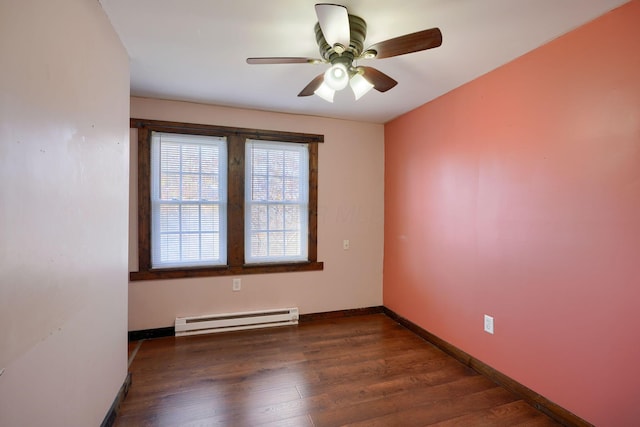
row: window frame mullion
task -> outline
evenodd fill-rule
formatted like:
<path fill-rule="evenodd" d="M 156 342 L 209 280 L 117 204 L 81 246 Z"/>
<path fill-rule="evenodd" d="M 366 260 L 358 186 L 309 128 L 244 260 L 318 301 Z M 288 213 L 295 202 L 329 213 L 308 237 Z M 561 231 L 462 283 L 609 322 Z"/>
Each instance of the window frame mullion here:
<path fill-rule="evenodd" d="M 227 257 L 229 266 L 244 266 L 244 173 L 245 157 L 244 142 L 246 138 L 238 135 L 233 135 L 228 137 L 228 161 L 227 170 L 228 176 L 227 187 Z"/>

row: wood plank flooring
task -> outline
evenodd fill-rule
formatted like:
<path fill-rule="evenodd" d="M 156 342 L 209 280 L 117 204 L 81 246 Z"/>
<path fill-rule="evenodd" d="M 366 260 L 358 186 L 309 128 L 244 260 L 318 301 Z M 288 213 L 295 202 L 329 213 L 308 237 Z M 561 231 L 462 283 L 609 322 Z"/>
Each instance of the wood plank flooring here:
<path fill-rule="evenodd" d="M 383 314 L 304 322 L 298 326 L 178 338 L 163 338 L 143 341 L 140 346 L 130 345 L 130 356 L 137 349 L 130 367 L 133 383 L 116 419 L 116 426 L 179 426 L 190 427 L 221 426 L 368 426 L 552 426 L 557 424 L 509 392 L 450 357 Z"/>

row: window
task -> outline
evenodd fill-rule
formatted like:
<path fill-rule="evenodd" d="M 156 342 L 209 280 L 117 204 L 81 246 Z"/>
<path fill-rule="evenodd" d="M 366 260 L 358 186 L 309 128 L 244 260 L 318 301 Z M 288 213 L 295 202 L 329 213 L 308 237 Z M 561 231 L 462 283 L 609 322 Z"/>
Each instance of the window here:
<path fill-rule="evenodd" d="M 226 138 L 168 133 L 152 132 L 151 158 L 152 264 L 153 268 L 206 265 L 226 265 L 226 166 L 227 162 L 226 149 Z"/>
<path fill-rule="evenodd" d="M 245 165 L 245 260 L 249 263 L 307 260 L 308 167 L 308 152 L 306 144 L 294 144 L 248 140 L 246 144 Z"/>
<path fill-rule="evenodd" d="M 322 135 L 257 130 L 137 119 L 131 119 L 131 126 L 138 130 L 138 271 L 130 273 L 130 280 L 139 280 L 296 271 L 322 270 L 323 264 L 317 261 L 317 187 L 318 143 L 323 141 Z"/>

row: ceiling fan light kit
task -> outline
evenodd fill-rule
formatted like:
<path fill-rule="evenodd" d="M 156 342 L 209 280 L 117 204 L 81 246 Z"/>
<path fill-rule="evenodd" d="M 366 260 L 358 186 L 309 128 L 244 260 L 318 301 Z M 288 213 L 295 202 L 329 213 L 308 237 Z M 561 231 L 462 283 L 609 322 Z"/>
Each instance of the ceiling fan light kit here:
<path fill-rule="evenodd" d="M 349 71 L 343 64 L 338 63 L 331 66 L 323 75 L 324 80 L 314 92 L 316 95 L 329 102 L 333 102 L 335 92 L 344 89 L 349 84 L 354 94 L 356 101 L 375 86 L 363 77 L 363 73 L 361 69 L 357 69 Z"/>
<path fill-rule="evenodd" d="M 342 90 L 348 85 L 350 77 L 347 68 L 344 64 L 340 63 L 336 63 L 327 70 L 324 75 L 324 82 L 332 89 L 336 91 Z"/>
<path fill-rule="evenodd" d="M 355 96 L 356 101 L 357 100 L 371 90 L 375 86 L 365 79 L 361 73 L 356 73 L 351 79 L 349 83 L 352 90 Z"/>
<path fill-rule="evenodd" d="M 320 97 L 321 98 L 329 102 L 333 103 L 334 96 L 335 94 L 335 90 L 329 87 L 326 83 L 327 82 L 323 82 L 313 93 Z"/>
<path fill-rule="evenodd" d="M 366 35 L 366 22 L 362 18 L 348 13 L 346 7 L 334 4 L 316 4 L 315 8 L 318 21 L 315 26 L 316 39 L 322 59 L 297 57 L 271 57 L 247 58 L 247 63 L 256 64 L 327 63 L 331 65 L 325 72 L 315 77 L 297 96 L 303 97 L 315 94 L 328 102 L 333 102 L 335 92 L 350 86 L 357 100 L 373 88 L 380 92 L 385 92 L 397 85 L 397 81 L 373 67 L 359 66 L 355 62 L 361 59 L 387 58 L 420 51 L 440 46 L 442 42 L 442 35 L 438 27 L 413 33 L 387 40 L 373 45 L 364 50 L 364 42 Z"/>

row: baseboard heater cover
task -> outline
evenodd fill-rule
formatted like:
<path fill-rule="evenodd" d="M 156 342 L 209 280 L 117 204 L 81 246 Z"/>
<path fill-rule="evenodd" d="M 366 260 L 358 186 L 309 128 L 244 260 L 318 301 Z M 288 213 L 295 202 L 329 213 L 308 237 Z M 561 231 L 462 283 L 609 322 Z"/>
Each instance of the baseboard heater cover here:
<path fill-rule="evenodd" d="M 180 317 L 175 319 L 175 336 L 183 336 L 233 331 L 251 329 L 290 325 L 297 325 L 299 318 L 298 308 L 285 308 L 257 311 L 216 314 L 188 317 Z"/>

